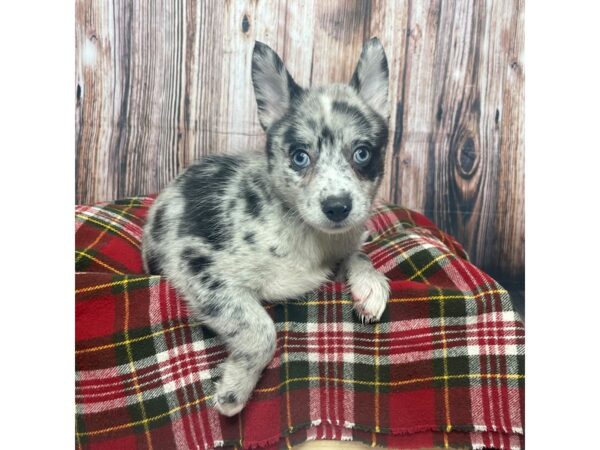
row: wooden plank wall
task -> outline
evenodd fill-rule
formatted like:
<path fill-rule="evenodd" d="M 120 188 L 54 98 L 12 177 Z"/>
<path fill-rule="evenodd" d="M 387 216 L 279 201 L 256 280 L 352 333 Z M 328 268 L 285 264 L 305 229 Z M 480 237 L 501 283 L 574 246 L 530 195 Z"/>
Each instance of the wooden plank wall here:
<path fill-rule="evenodd" d="M 186 166 L 203 154 L 263 147 L 265 139 L 258 122 L 250 77 L 251 52 L 255 39 L 270 44 L 282 57 L 295 80 L 303 85 L 349 81 L 364 41 L 372 36 L 380 37 L 389 58 L 392 106 L 386 174 L 380 197 L 425 213 L 464 244 L 475 262 L 501 280 L 522 282 L 524 270 L 523 40 L 523 0 L 396 1 L 372 0 L 299 1 L 295 0 L 202 1 L 182 0 L 76 0 L 76 202 L 85 203 L 159 191 Z"/>

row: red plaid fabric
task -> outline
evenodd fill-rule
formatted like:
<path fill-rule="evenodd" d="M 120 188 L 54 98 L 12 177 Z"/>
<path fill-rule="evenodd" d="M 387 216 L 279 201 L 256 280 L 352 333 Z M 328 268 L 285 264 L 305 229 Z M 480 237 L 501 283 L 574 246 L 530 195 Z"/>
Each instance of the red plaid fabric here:
<path fill-rule="evenodd" d="M 461 245 L 420 214 L 395 206 L 380 206 L 370 222 L 371 237 L 364 247 L 376 266 L 391 279 L 391 299 L 380 323 L 363 325 L 352 313 L 352 300 L 346 285 L 332 282 L 298 300 L 286 304 L 265 306 L 275 321 L 278 334 L 277 350 L 242 414 L 232 418 L 221 417 L 211 406 L 215 368 L 227 355 L 218 337 L 189 317 L 182 300 L 162 277 L 143 274 L 140 250 L 143 222 L 154 197 L 141 197 L 93 206 L 76 207 L 76 446 L 81 449 L 174 448 L 286 448 L 313 439 L 359 440 L 368 444 L 398 448 L 453 447 L 519 449 L 523 447 L 524 370 L 524 326 L 512 307 L 508 292 L 468 261 Z"/>

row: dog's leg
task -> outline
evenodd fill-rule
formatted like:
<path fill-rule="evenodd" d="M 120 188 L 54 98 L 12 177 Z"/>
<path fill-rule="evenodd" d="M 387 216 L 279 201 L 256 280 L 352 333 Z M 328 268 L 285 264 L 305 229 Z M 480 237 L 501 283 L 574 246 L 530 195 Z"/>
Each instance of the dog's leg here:
<path fill-rule="evenodd" d="M 263 370 L 272 359 L 276 346 L 276 330 L 272 320 L 253 293 L 244 289 L 220 287 L 208 296 L 202 296 L 201 300 L 194 302 L 194 308 L 197 316 L 223 340 L 229 352 L 229 356 L 220 366 L 220 379 L 216 384 L 214 399 L 215 408 L 221 413 L 227 416 L 232 416 L 240 412 L 247 402 Z"/>
<path fill-rule="evenodd" d="M 350 286 L 352 295 L 354 299 L 354 308 L 357 314 L 363 321 L 370 322 L 379 320 L 385 309 L 389 296 L 390 291 L 388 279 L 380 272 L 374 268 L 371 261 L 367 255 L 361 251 L 356 251 L 347 258 L 344 265 L 346 270 L 348 282 Z"/>

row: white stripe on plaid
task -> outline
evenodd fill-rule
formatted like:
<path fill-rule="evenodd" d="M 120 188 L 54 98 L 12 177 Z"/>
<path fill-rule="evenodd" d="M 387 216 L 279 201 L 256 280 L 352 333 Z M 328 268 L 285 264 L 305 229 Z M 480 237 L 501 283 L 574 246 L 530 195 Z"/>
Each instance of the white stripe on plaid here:
<path fill-rule="evenodd" d="M 92 206 L 88 206 L 86 207 L 76 207 L 76 213 L 82 217 L 77 217 L 76 223 L 85 221 L 86 219 L 91 218 L 104 223 L 126 233 L 136 242 L 141 245 L 141 243 L 143 232 L 143 228 L 123 215 L 123 211 L 115 212 L 103 208 Z"/>

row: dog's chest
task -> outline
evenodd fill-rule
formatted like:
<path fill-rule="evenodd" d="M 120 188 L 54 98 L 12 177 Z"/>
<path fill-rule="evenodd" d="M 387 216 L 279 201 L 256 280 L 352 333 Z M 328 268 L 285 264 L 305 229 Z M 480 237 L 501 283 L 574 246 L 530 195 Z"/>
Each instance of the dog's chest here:
<path fill-rule="evenodd" d="M 358 236 L 334 237 L 325 238 L 314 233 L 307 232 L 306 228 L 283 225 L 264 230 L 264 234 L 260 236 L 263 243 L 263 250 L 255 254 L 251 265 L 253 273 L 249 280 L 257 291 L 263 300 L 279 300 L 301 295 L 317 288 L 331 277 L 335 265 L 355 249 L 358 244 Z"/>
<path fill-rule="evenodd" d="M 261 299 L 268 301 L 273 301 L 296 297 L 317 288 L 327 280 L 331 272 L 330 268 L 323 266 L 313 266 L 309 264 L 300 264 L 287 258 L 283 258 L 267 268 L 263 269 L 263 278 L 257 283 L 255 287 Z"/>

